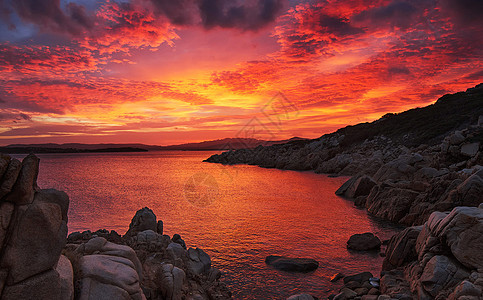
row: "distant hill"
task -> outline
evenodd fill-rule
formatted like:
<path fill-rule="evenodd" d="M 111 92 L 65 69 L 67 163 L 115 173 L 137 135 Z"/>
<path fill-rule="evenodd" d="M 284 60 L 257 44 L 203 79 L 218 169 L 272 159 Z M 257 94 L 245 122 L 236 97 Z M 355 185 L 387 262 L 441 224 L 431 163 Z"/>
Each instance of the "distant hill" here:
<path fill-rule="evenodd" d="M 107 143 L 93 144 L 71 143 L 58 144 L 54 143 L 32 144 L 12 144 L 4 147 L 0 147 L 0 153 L 52 153 L 74 153 L 97 152 L 129 152 L 152 151 L 175 150 L 199 151 L 204 150 L 223 150 L 249 148 L 254 148 L 260 145 L 266 146 L 285 143 L 292 141 L 306 140 L 302 138 L 296 137 L 287 140 L 273 141 L 268 141 L 246 138 L 230 138 L 194 143 L 189 143 L 177 145 L 164 146 L 148 145 L 138 143 L 130 144 L 121 144 Z"/>

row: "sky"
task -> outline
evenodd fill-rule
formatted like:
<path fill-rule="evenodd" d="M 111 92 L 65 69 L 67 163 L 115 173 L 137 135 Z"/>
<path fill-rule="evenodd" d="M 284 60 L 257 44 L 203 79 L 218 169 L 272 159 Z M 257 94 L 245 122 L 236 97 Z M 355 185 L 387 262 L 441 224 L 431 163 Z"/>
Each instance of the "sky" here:
<path fill-rule="evenodd" d="M 462 91 L 483 81 L 483 0 L 327 0 L 323 1 L 257 0 L 0 0 L 0 145 L 19 143 L 138 143 L 165 145 L 233 137 L 243 137 L 276 140 L 294 137 L 316 138 L 347 125 L 373 121 L 390 112 L 398 112 L 431 104 L 444 94 Z"/>

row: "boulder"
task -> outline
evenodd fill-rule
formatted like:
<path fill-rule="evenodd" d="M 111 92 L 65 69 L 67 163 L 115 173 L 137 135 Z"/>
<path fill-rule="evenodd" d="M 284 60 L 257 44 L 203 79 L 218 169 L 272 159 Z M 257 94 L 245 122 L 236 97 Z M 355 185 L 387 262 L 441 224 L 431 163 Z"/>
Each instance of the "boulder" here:
<path fill-rule="evenodd" d="M 457 145 L 461 143 L 465 140 L 465 138 L 460 131 L 456 131 L 456 132 L 449 136 L 449 143 L 452 145 Z"/>
<path fill-rule="evenodd" d="M 313 271 L 317 269 L 319 265 L 319 263 L 313 259 L 307 258 L 292 258 L 281 256 L 270 255 L 266 257 L 265 262 L 269 265 L 279 270 L 291 272 L 308 272 Z"/>
<path fill-rule="evenodd" d="M 186 279 L 186 276 L 184 271 L 170 264 L 162 264 L 159 275 L 159 288 L 161 292 L 163 297 L 162 299 L 171 300 L 182 300 L 182 288 L 184 283 Z"/>
<path fill-rule="evenodd" d="M 418 226 L 414 227 L 409 227 L 399 233 L 392 236 L 386 250 L 386 256 L 383 262 L 382 270 L 390 270 L 401 266 L 417 259 L 416 247 L 415 249 L 417 239 L 422 229 L 422 226 Z"/>
<path fill-rule="evenodd" d="M 4 288 L 1 297 L 2 300 L 10 300 L 29 299 L 42 300 L 61 299 L 61 285 L 58 273 L 54 270 L 49 270 L 47 271 L 30 277 L 25 280 L 13 285 L 9 285 Z"/>
<path fill-rule="evenodd" d="M 381 245 L 381 241 L 378 237 L 371 233 L 367 232 L 368 233 L 359 234 L 355 234 L 351 236 L 347 242 L 347 248 L 352 250 L 363 251 L 379 249 Z"/>
<path fill-rule="evenodd" d="M 481 299 L 483 296 L 482 290 L 480 287 L 476 286 L 468 280 L 464 280 L 459 284 L 449 296 L 448 299 L 449 300 L 467 299 L 473 297 L 477 299 Z"/>
<path fill-rule="evenodd" d="M 147 230 L 151 230 L 155 232 L 157 231 L 157 227 L 156 216 L 150 208 L 144 207 L 136 212 L 129 225 L 129 229 L 126 233 L 126 236 L 133 236 L 140 232 Z"/>
<path fill-rule="evenodd" d="M 375 185 L 377 185 L 376 183 L 371 177 L 367 176 L 362 176 L 356 180 L 347 190 L 344 195 L 350 198 L 356 198 L 360 196 L 367 196 Z"/>
<path fill-rule="evenodd" d="M 443 290 L 451 289 L 470 275 L 469 271 L 457 262 L 443 255 L 437 255 L 432 257 L 426 265 L 420 279 L 421 284 L 425 291 L 433 297 L 435 297 Z"/>
<path fill-rule="evenodd" d="M 66 300 L 74 300 L 74 277 L 73 268 L 71 263 L 69 259 L 65 256 L 61 255 L 55 269 L 59 275 L 60 283 L 60 290 L 61 298 L 59 299 Z"/>
<path fill-rule="evenodd" d="M 211 259 L 209 255 L 205 253 L 202 249 L 196 248 L 189 248 L 188 251 L 189 262 L 188 263 L 188 269 L 193 273 L 198 275 L 202 273 L 204 273 L 210 270 L 211 266 Z"/>
<path fill-rule="evenodd" d="M 67 231 L 67 213 L 69 198 L 65 193 L 54 190 L 42 190 L 36 193 L 32 204 L 18 206 L 14 219 L 10 222 L 14 222 L 10 238 L 3 249 L 4 253 L 0 265 L 1 269 L 9 269 L 8 285 L 12 285 L 35 275 L 54 268 L 58 260 L 66 241 Z"/>
<path fill-rule="evenodd" d="M 10 193 L 16 181 L 21 169 L 22 163 L 18 160 L 14 158 L 14 159 L 9 160 L 8 166 L 5 171 L 3 175 L 2 180 L 0 183 L 0 199 L 2 198 L 9 193 Z"/>
<path fill-rule="evenodd" d="M 439 213 L 433 213 L 428 221 L 428 225 L 433 235 L 440 238 L 444 239 L 450 248 L 452 253 L 460 263 L 471 269 L 483 269 L 483 210 L 476 207 L 456 207 L 447 215 Z"/>
<path fill-rule="evenodd" d="M 341 187 L 339 187 L 335 193 L 335 194 L 340 196 L 344 195 L 347 191 L 360 177 L 361 176 L 357 175 L 352 177 L 341 185 Z"/>
<path fill-rule="evenodd" d="M 126 258 L 117 256 L 94 254 L 96 255 L 87 255 L 80 258 L 79 263 L 80 273 L 82 277 L 81 282 L 81 290 L 79 298 L 92 300 L 101 299 L 137 299 L 141 300 L 144 296 L 140 286 L 138 273 L 132 261 Z"/>
<path fill-rule="evenodd" d="M 100 254 L 106 256 L 110 256 L 124 258 L 129 260 L 138 274 L 138 278 L 142 279 L 142 265 L 137 256 L 134 250 L 128 246 L 115 244 L 107 241 L 105 238 L 100 237 L 96 237 L 89 240 L 88 242 L 77 247 L 76 252 L 82 255 Z"/>
<path fill-rule="evenodd" d="M 475 142 L 475 143 L 466 144 L 461 147 L 461 154 L 466 156 L 471 157 L 475 156 L 478 152 L 479 151 L 480 143 L 479 142 Z"/>
<path fill-rule="evenodd" d="M 373 278 L 373 274 L 369 272 L 363 272 L 357 274 L 351 275 L 344 277 L 344 284 L 346 284 L 352 281 L 354 281 L 362 284 L 363 283 L 367 281 L 369 281 L 370 278 Z"/>
<path fill-rule="evenodd" d="M 9 201 L 18 205 L 23 205 L 32 203 L 34 196 L 35 190 L 39 189 L 38 188 L 36 183 L 39 170 L 39 158 L 32 154 L 30 154 L 24 158 L 21 165 L 21 168 L 16 181 L 6 199 L 6 201 Z"/>

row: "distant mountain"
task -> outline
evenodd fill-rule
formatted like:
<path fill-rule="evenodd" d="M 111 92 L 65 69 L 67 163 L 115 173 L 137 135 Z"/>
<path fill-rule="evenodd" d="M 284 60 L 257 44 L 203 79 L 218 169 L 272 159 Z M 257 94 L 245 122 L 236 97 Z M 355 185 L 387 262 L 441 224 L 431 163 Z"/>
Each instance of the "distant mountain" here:
<path fill-rule="evenodd" d="M 151 151 L 176 150 L 188 150 L 192 151 L 209 150 L 223 150 L 249 148 L 254 148 L 260 145 L 267 146 L 295 141 L 306 140 L 302 138 L 295 137 L 287 140 L 273 141 L 267 141 L 248 138 L 229 138 L 207 141 L 196 143 L 188 143 L 177 145 L 164 146 L 148 145 L 138 143 L 130 144 L 121 144 L 107 143 L 93 144 L 71 143 L 58 144 L 54 143 L 32 144 L 12 144 L 4 147 L 0 147 L 0 152 L 7 153 L 71 153 L 94 152 L 128 152 Z"/>

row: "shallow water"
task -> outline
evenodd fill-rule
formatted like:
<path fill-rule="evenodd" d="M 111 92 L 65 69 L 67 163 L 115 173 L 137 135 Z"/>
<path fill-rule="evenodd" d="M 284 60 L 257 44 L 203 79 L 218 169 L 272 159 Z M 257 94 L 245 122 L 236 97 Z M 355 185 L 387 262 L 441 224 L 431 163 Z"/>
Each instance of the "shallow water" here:
<path fill-rule="evenodd" d="M 228 284 L 236 299 L 284 299 L 292 294 L 304 292 L 320 297 L 325 297 L 340 286 L 329 282 L 329 277 L 338 272 L 349 274 L 361 271 L 371 271 L 378 277 L 382 260 L 378 253 L 351 253 L 345 247 L 347 239 L 353 234 L 370 231 L 375 233 L 382 239 L 388 239 L 397 229 L 386 223 L 382 223 L 369 217 L 364 210 L 356 209 L 351 202 L 337 196 L 333 193 L 347 178 L 330 178 L 325 175 L 311 173 L 259 168 L 255 166 L 225 166 L 201 162 L 214 152 L 169 151 L 165 152 L 84 154 L 42 154 L 38 184 L 43 188 L 54 188 L 66 191 L 71 199 L 69 213 L 69 232 L 102 229 L 115 230 L 124 235 L 135 211 L 146 205 L 153 210 L 159 219 L 163 220 L 165 233 L 171 235 L 179 232 L 189 247 L 197 246 L 202 248 L 212 257 L 213 265 L 224 272 L 223 280 Z M 293 274 L 275 270 L 265 265 L 264 258 L 271 254 L 314 258 L 321 264 L 315 272 L 305 274 Z"/>

